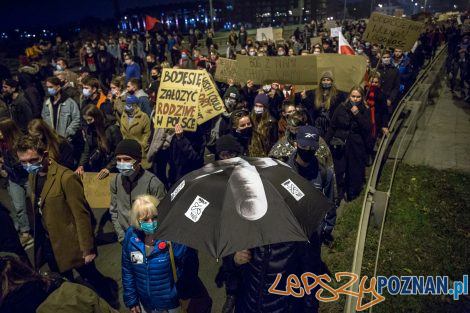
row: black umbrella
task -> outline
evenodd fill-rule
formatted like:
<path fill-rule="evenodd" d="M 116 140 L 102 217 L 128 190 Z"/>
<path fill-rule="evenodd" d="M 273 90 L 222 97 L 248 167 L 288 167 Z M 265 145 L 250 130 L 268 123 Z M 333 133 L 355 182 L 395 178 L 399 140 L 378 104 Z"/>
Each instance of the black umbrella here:
<path fill-rule="evenodd" d="M 233 158 L 208 164 L 199 170 L 194 171 L 185 176 L 172 188 L 159 206 L 159 226 L 157 234 L 158 238 L 177 242 L 199 250 L 204 249 L 217 258 L 242 250 L 274 243 L 297 241 L 307 241 L 310 236 L 318 227 L 331 205 L 324 195 L 284 163 L 270 158 Z"/>

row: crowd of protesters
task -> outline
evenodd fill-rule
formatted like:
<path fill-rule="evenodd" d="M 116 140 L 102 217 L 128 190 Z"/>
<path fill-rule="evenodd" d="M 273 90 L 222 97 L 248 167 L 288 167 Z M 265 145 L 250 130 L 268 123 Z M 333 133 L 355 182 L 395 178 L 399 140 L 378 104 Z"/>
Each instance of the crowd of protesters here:
<path fill-rule="evenodd" d="M 366 57 L 369 64 L 362 83 L 347 90 L 338 90 L 333 72 L 323 71 L 317 87 L 312 90 L 298 90 L 291 84 L 270 83 L 259 87 L 250 80 L 243 82 L 216 82 L 227 111 L 200 126 L 195 132 L 183 131 L 180 125 L 170 129 L 154 129 L 153 121 L 162 68 L 201 69 L 214 75 L 220 50 L 213 41 L 214 33 L 208 29 L 204 46 L 197 43 L 203 34 L 199 31 L 190 31 L 187 39 L 177 33 L 161 29 L 147 33 L 105 37 L 84 42 L 77 50 L 58 36 L 54 44 L 43 43 L 28 56 L 20 56 L 20 67 L 14 76 L 2 70 L 2 95 L 0 99 L 0 175 L 8 181 L 8 190 L 13 206 L 7 242 L 23 261 L 29 263 L 23 249 L 34 243 L 36 269 L 46 262 L 51 270 L 74 282 L 73 270 L 78 271 L 83 280 L 113 307 L 118 308 L 116 282 L 100 273 L 95 266 L 96 250 L 93 213 L 87 205 L 80 177 L 87 172 L 96 173 L 98 179 L 104 179 L 111 173 L 119 173 L 111 181 L 110 217 L 118 240 L 122 245 L 122 272 L 124 304 L 133 312 L 179 312 L 181 299 L 193 299 L 192 312 L 211 312 L 211 299 L 198 276 L 197 253 L 190 248 L 160 240 L 154 236 L 158 225 L 158 206 L 168 190 L 184 175 L 203 166 L 208 150 L 219 160 L 241 156 L 276 158 L 285 162 L 322 192 L 333 204 L 311 244 L 314 248 L 305 256 L 305 246 L 281 244 L 240 251 L 226 258 L 217 278 L 218 285 L 226 284 L 227 297 L 223 312 L 254 312 L 287 312 L 288 308 L 300 312 L 303 305 L 312 312 L 318 309 L 316 301 L 300 304 L 292 297 L 279 298 L 262 289 L 274 278 L 261 276 L 298 267 L 298 259 L 303 258 L 318 274 L 326 271 L 318 252 L 322 244 L 331 245 L 334 240 L 332 233 L 336 218 L 336 208 L 342 200 L 350 201 L 360 196 L 365 180 L 365 170 L 374 156 L 374 146 L 378 139 L 389 134 L 387 122 L 402 97 L 412 85 L 424 63 L 435 55 L 437 49 L 445 40 L 449 45 L 448 67 L 452 91 L 458 86 L 464 94 L 470 84 L 469 40 L 456 24 L 428 27 L 412 50 L 388 49 L 361 40 L 366 25 L 364 21 L 344 21 L 343 33 L 357 54 Z M 310 54 L 337 53 L 338 43 L 320 23 L 311 23 L 295 30 L 289 40 L 257 42 L 242 28 L 230 32 L 227 42 L 227 58 L 235 58 L 239 55 L 285 57 Z M 30 313 L 50 295 L 63 289 L 64 283 L 40 277 L 14 258 L 1 257 L 0 273 L 11 285 L 0 296 L 0 306 L 14 313 L 24 295 L 36 293 Z M 11 278 L 8 274 L 16 270 L 27 276 Z M 31 206 L 28 198 L 32 199 L 32 224 L 27 215 Z M 311 42 L 313 37 L 322 37 L 320 42 Z M 78 67 L 70 62 L 78 58 Z"/>

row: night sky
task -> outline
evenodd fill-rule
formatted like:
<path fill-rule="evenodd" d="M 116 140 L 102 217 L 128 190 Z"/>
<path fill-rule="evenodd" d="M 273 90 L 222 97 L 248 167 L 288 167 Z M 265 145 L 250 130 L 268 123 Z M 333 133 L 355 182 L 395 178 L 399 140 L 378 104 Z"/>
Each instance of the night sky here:
<path fill-rule="evenodd" d="M 12 28 L 52 26 L 68 22 L 79 22 L 81 18 L 88 16 L 92 16 L 104 18 L 110 18 L 114 16 L 113 7 L 113 0 L 11 0 L 0 0 L 0 30 L 7 30 Z M 143 7 L 161 4 L 179 2 L 170 0 L 119 0 L 121 12 L 129 8 Z"/>

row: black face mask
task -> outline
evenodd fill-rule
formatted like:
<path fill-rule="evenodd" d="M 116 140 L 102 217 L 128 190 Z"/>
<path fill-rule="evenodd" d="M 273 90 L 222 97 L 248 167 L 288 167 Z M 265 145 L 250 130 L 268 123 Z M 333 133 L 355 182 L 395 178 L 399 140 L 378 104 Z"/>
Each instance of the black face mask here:
<path fill-rule="evenodd" d="M 135 93 L 135 91 L 133 90 L 131 90 L 127 92 L 131 95 L 134 95 Z"/>
<path fill-rule="evenodd" d="M 298 148 L 297 151 L 298 156 L 304 161 L 304 162 L 309 163 L 313 162 L 316 157 L 315 154 L 316 153 L 312 150 L 306 150 Z"/>
<path fill-rule="evenodd" d="M 245 128 L 239 131 L 240 136 L 245 139 L 250 139 L 252 135 L 253 129 L 252 131 L 252 127 L 249 127 Z"/>
<path fill-rule="evenodd" d="M 296 133 L 294 133 L 289 131 L 287 132 L 288 136 L 288 140 L 292 142 L 295 142 L 296 140 Z"/>
<path fill-rule="evenodd" d="M 159 77 L 158 75 L 153 75 L 151 76 L 152 80 L 156 81 Z"/>

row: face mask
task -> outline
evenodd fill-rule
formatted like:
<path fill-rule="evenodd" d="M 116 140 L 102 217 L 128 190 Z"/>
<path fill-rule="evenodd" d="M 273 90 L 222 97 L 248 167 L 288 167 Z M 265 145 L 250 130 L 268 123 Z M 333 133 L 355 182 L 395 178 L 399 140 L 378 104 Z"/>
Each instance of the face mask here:
<path fill-rule="evenodd" d="M 111 93 L 113 96 L 117 96 L 118 95 L 118 91 L 113 89 L 111 89 Z"/>
<path fill-rule="evenodd" d="M 130 176 L 135 172 L 134 165 L 133 163 L 122 162 L 118 162 L 116 166 L 116 167 L 121 174 L 125 176 Z"/>
<path fill-rule="evenodd" d="M 51 96 L 55 96 L 57 94 L 57 90 L 53 88 L 48 88 L 48 94 Z"/>
<path fill-rule="evenodd" d="M 34 175 L 38 174 L 40 170 L 41 170 L 43 166 L 41 162 L 35 162 L 37 163 L 32 163 L 24 164 L 23 167 L 28 173 Z"/>
<path fill-rule="evenodd" d="M 278 56 L 283 56 L 286 54 L 283 52 L 278 52 Z"/>
<path fill-rule="evenodd" d="M 359 55 L 363 54 L 364 51 L 362 49 L 358 49 L 357 52 L 358 56 Z"/>
<path fill-rule="evenodd" d="M 88 55 L 92 55 L 92 51 L 90 50 L 88 50 L 86 51 Z"/>
<path fill-rule="evenodd" d="M 358 106 L 361 102 L 361 100 L 356 101 L 350 100 L 351 105 L 354 106 Z"/>
<path fill-rule="evenodd" d="M 249 54 L 251 56 L 256 56 L 256 52 L 254 51 L 250 51 Z"/>
<path fill-rule="evenodd" d="M 92 94 L 91 89 L 83 89 L 82 94 L 83 92 L 83 96 L 87 98 L 91 96 Z"/>
<path fill-rule="evenodd" d="M 391 60 L 390 58 L 382 58 L 382 63 L 385 65 L 389 65 Z"/>
<path fill-rule="evenodd" d="M 133 90 L 128 90 L 128 92 L 130 95 L 134 95 L 135 91 Z"/>
<path fill-rule="evenodd" d="M 158 79 L 158 75 L 152 75 L 151 77 L 153 81 L 154 79 L 154 81 Z"/>
<path fill-rule="evenodd" d="M 313 54 L 316 55 L 320 54 L 320 52 L 318 51 L 314 51 Z"/>
<path fill-rule="evenodd" d="M 130 105 L 126 104 L 124 110 L 125 108 L 125 110 L 128 115 L 128 116 L 132 116 L 134 112 L 134 110 L 133 105 Z"/>
<path fill-rule="evenodd" d="M 315 158 L 315 152 L 312 150 L 306 150 L 298 148 L 297 151 L 298 156 L 305 162 L 307 163 L 311 163 Z"/>
<path fill-rule="evenodd" d="M 246 138 L 244 139 L 248 139 L 251 138 L 252 134 L 252 127 L 249 127 L 239 130 L 238 131 L 241 137 Z"/>
<path fill-rule="evenodd" d="M 331 89 L 332 85 L 332 83 L 321 83 L 322 88 L 325 89 Z"/>
<path fill-rule="evenodd" d="M 264 113 L 264 108 L 262 107 L 254 107 L 254 110 L 255 114 L 259 115 Z"/>
<path fill-rule="evenodd" d="M 57 72 L 58 71 L 63 71 L 63 69 L 60 65 L 56 65 Z"/>
<path fill-rule="evenodd" d="M 226 101 L 224 102 L 226 107 L 229 112 L 231 112 L 236 104 L 236 100 L 228 98 L 228 99 L 224 100 Z"/>
<path fill-rule="evenodd" d="M 144 233 L 149 234 L 154 234 L 156 231 L 158 227 L 158 222 L 156 221 L 152 221 L 154 222 L 140 222 L 140 226 L 142 230 Z"/>
<path fill-rule="evenodd" d="M 182 59 L 186 59 L 187 57 L 187 55 L 186 54 L 182 54 L 181 57 Z"/>

